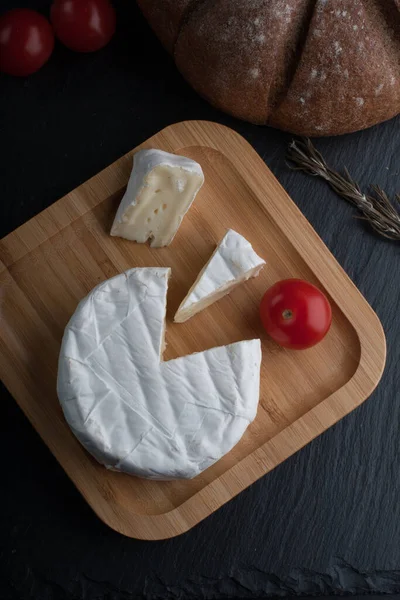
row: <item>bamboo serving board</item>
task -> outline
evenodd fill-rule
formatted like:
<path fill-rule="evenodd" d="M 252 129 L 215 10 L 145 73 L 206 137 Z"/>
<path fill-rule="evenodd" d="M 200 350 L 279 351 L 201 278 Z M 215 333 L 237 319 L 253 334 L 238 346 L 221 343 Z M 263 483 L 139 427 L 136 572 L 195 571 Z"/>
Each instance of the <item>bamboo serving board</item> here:
<path fill-rule="evenodd" d="M 357 407 L 373 391 L 381 376 L 385 361 L 385 337 L 377 316 L 252 147 L 234 131 L 213 123 L 192 121 L 170 126 L 136 148 L 156 148 L 185 155 L 201 163 L 206 181 L 169 248 L 157 249 L 108 236 L 111 224 L 132 167 L 132 151 L 0 241 L 1 322 L 0 327 L 0 365 L 3 382 L 97 515 L 109 526 L 125 535 L 143 539 L 163 539 L 185 532 Z M 237 446 L 226 456 L 193 480 L 164 482 L 149 481 L 105 469 L 86 452 L 73 435 L 64 420 L 56 394 L 57 361 L 64 327 L 81 299 L 98 283 L 133 266 L 168 266 L 172 268 L 168 304 L 166 359 L 245 339 L 261 337 L 263 352 L 260 401 L 257 417 Z M 290 277 L 305 278 L 325 291 L 333 308 L 333 324 L 327 337 L 315 348 L 298 352 L 281 349 L 263 334 L 257 310 L 263 293 L 274 281 Z M 253 279 L 184 324 L 173 324 L 172 318 L 183 297 L 228 227 L 244 235 L 267 262 L 259 278 Z"/>

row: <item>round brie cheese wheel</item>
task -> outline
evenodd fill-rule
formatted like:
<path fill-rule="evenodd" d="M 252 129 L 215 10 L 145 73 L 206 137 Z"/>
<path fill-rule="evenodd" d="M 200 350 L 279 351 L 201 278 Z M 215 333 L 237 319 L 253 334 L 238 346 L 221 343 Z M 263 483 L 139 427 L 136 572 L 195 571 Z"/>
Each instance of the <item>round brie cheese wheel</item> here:
<path fill-rule="evenodd" d="M 57 392 L 66 419 L 77 438 L 96 459 L 107 467 L 150 479 L 192 478 L 217 461 L 237 443 L 256 414 L 259 397 L 261 347 L 258 339 L 239 342 L 168 361 L 163 360 L 167 287 L 170 268 L 134 268 L 100 284 L 81 301 L 65 329 L 59 360 Z"/>

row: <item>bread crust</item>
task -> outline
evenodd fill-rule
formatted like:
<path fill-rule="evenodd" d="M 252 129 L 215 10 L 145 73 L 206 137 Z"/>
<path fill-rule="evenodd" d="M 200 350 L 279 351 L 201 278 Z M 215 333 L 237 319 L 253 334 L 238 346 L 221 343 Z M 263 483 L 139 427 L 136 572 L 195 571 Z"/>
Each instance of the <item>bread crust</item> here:
<path fill-rule="evenodd" d="M 400 113 L 400 0 L 276 0 L 138 0 L 139 5 L 153 29 L 169 52 L 173 55 L 178 69 L 197 92 L 222 111 L 256 124 L 266 124 L 301 135 L 317 136 L 336 135 L 363 129 Z"/>

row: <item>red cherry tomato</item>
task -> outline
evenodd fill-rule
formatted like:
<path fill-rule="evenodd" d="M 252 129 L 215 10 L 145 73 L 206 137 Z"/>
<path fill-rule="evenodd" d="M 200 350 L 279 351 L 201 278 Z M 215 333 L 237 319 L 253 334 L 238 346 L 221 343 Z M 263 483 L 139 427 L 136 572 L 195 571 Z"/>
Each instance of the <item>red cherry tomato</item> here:
<path fill-rule="evenodd" d="M 331 307 L 325 295 L 313 285 L 300 279 L 286 279 L 278 282 L 268 289 L 261 302 L 260 309 L 261 320 L 266 331 L 281 346 L 294 349 L 304 349 L 313 346 L 322 340 L 330 328 L 332 317 Z"/>
<path fill-rule="evenodd" d="M 63 44 L 72 50 L 79 52 L 90 52 L 95 51 L 105 46 L 111 39 L 115 31 L 116 20 L 114 8 L 108 0 L 55 0 L 51 8 L 51 21 L 56 35 Z"/>
<path fill-rule="evenodd" d="M 34 73 L 50 58 L 54 45 L 54 35 L 50 24 L 45 17 L 35 11 L 27 9 L 13 9 L 0 16 L 0 71 L 11 75 L 24 76 Z"/>

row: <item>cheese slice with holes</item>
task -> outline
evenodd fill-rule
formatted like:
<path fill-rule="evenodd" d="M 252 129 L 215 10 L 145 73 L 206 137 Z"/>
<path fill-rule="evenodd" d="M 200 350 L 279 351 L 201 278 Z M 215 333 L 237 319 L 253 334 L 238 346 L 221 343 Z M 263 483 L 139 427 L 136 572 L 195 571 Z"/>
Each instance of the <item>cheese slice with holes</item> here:
<path fill-rule="evenodd" d="M 160 247 L 168 245 L 173 239 L 179 227 L 184 216 L 193 202 L 204 181 L 204 176 L 200 165 L 191 159 L 155 149 L 138 151 L 134 156 L 133 168 L 126 191 L 118 208 L 111 231 L 111 236 L 118 236 L 131 240 L 143 243 L 150 239 L 152 247 Z"/>
<path fill-rule="evenodd" d="M 239 284 L 253 277 L 257 276 L 265 263 L 265 261 L 255 253 L 250 243 L 242 236 L 233 230 L 229 229 L 202 270 L 179 307 L 174 318 L 175 322 L 184 322 L 227 294 Z"/>
<path fill-rule="evenodd" d="M 259 397 L 261 350 L 259 339 L 243 341 L 163 362 L 167 286 L 170 268 L 135 268 L 102 283 L 81 301 L 66 327 L 60 352 L 57 387 L 59 399 L 66 418 L 73 432 L 87 450 L 100 462 L 109 468 L 152 479 L 192 478 L 211 465 L 229 451 L 238 442 L 256 414 Z"/>

